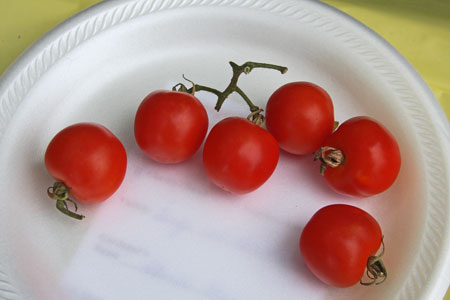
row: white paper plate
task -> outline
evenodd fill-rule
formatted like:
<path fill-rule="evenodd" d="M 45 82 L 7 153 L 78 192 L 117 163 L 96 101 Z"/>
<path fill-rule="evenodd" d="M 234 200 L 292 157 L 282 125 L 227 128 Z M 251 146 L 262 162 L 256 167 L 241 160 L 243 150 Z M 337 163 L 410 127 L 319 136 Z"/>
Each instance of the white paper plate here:
<path fill-rule="evenodd" d="M 176 1 L 109 1 L 98 5 L 64 22 L 32 46 L 1 78 L 0 93 L 0 196 L 0 299 L 66 299 L 68 293 L 75 299 L 412 299 L 438 299 L 443 297 L 450 281 L 449 126 L 442 111 L 426 84 L 408 63 L 382 39 L 353 19 L 323 4 L 309 1 L 253 0 L 180 0 Z M 289 66 L 289 72 L 284 75 L 272 70 L 256 70 L 240 79 L 240 86 L 262 107 L 272 92 L 284 83 L 302 80 L 314 82 L 325 88 L 334 99 L 336 120 L 343 121 L 355 115 L 370 115 L 385 124 L 399 140 L 403 163 L 399 177 L 393 186 L 383 194 L 366 199 L 353 199 L 335 194 L 324 183 L 310 157 L 296 157 L 282 153 L 278 167 L 268 182 L 256 192 L 243 196 L 228 195 L 209 183 L 201 168 L 201 151 L 187 162 L 173 166 L 159 165 L 150 161 L 136 147 L 132 131 L 134 114 L 142 98 L 152 90 L 170 87 L 180 81 L 182 73 L 200 84 L 224 89 L 232 75 L 228 60 L 240 63 L 250 60 Z M 45 190 L 52 182 L 43 163 L 43 154 L 51 138 L 66 125 L 83 121 L 103 123 L 122 140 L 128 152 L 129 164 L 124 184 L 111 199 L 97 206 L 80 205 L 80 209 L 87 217 L 82 223 L 69 219 L 56 211 Z M 388 280 L 379 286 L 338 289 L 325 286 L 306 269 L 298 250 L 298 239 L 303 227 L 316 210 L 331 203 L 347 203 L 363 208 L 377 218 L 384 231 L 386 249 L 385 260 L 389 274 Z M 198 96 L 208 109 L 211 125 L 228 115 L 247 115 L 247 106 L 234 95 L 219 114 L 213 111 L 214 96 L 199 92 Z"/>

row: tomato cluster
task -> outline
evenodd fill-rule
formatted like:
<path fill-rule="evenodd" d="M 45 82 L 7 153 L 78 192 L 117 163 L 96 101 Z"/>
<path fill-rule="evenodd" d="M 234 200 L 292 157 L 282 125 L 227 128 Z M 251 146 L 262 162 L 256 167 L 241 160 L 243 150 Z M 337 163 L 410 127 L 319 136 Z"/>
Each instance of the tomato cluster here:
<path fill-rule="evenodd" d="M 393 135 L 382 125 L 372 118 L 360 116 L 349 119 L 337 127 L 334 117 L 334 107 L 330 96 L 322 87 L 309 82 L 293 82 L 283 85 L 271 95 L 265 108 L 266 116 L 261 111 L 237 85 L 238 77 L 243 73 L 247 74 L 255 68 L 267 68 L 285 72 L 288 68 L 262 63 L 248 62 L 240 66 L 230 61 L 233 72 L 232 80 L 225 90 L 221 91 L 193 83 L 189 89 L 180 83 L 171 90 L 156 90 L 147 95 L 140 104 L 135 115 L 134 134 L 137 145 L 148 157 L 159 163 L 174 164 L 187 160 L 198 151 L 203 143 L 203 167 L 208 178 L 216 185 L 226 191 L 237 194 L 250 193 L 265 183 L 275 170 L 279 159 L 279 148 L 294 155 L 309 155 L 321 162 L 320 171 L 330 187 L 340 193 L 357 197 L 366 197 L 383 192 L 393 184 L 399 172 L 401 162 L 399 148 Z M 353 206 L 336 204 L 321 208 L 305 226 L 300 239 L 300 250 L 306 264 L 315 275 L 325 283 L 340 287 L 351 286 L 362 279 L 365 268 L 372 283 L 381 283 L 386 277 L 386 270 L 377 252 L 383 244 L 382 230 L 376 220 L 366 212 Z M 58 210 L 79 220 L 84 217 L 69 210 L 66 201 L 74 202 L 69 197 L 69 192 L 81 202 L 94 203 L 107 199 L 118 189 L 125 175 L 127 158 L 123 145 L 109 130 L 99 124 L 89 123 L 79 123 L 65 128 L 52 139 L 45 154 L 45 163 L 49 172 L 57 181 L 48 191 L 48 195 L 56 200 Z M 249 106 L 251 114 L 246 118 L 235 116 L 226 118 L 215 124 L 208 134 L 208 116 L 202 103 L 194 95 L 199 89 L 217 94 L 216 111 L 220 109 L 226 98 L 234 91 L 242 96 Z"/>
<path fill-rule="evenodd" d="M 366 197 L 381 193 L 393 184 L 400 170 L 401 160 L 398 144 L 393 136 L 382 124 L 367 116 L 359 116 L 351 118 L 335 129 L 333 105 L 330 96 L 319 86 L 306 82 L 293 82 L 280 87 L 269 99 L 266 108 L 267 128 L 274 136 L 282 149 L 290 153 L 301 155 L 314 153 L 314 159 L 321 161 L 320 171 L 328 185 L 337 192 L 356 197 Z M 384 251 L 383 239 L 380 227 L 376 220 L 365 211 L 349 205 L 331 205 L 321 209 L 313 216 L 305 227 L 300 238 L 300 250 L 306 265 L 323 282 L 338 287 L 349 287 L 360 281 L 362 285 L 379 284 L 386 279 L 387 273 L 381 258 Z M 365 268 L 370 281 L 364 283 L 362 279 Z M 382 244 L 383 250 L 379 255 L 375 255 Z"/>

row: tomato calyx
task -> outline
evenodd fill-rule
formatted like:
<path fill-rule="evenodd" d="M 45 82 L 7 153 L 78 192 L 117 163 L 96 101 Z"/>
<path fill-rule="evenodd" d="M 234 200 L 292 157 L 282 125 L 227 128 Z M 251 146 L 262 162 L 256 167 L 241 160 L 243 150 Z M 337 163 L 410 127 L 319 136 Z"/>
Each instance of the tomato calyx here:
<path fill-rule="evenodd" d="M 187 78 L 186 78 L 184 74 L 182 74 L 183 79 L 191 83 L 192 85 L 192 86 L 189 90 L 183 83 L 179 83 L 172 87 L 172 91 L 176 91 L 188 93 L 194 96 L 196 91 L 196 83 L 191 80 Z"/>
<path fill-rule="evenodd" d="M 323 177 L 325 171 L 327 167 L 331 167 L 334 168 L 345 164 L 345 157 L 344 153 L 340 150 L 332 147 L 327 146 L 323 146 L 325 147 L 322 147 L 314 153 L 314 161 L 319 160 L 321 161 L 320 169 L 320 173 Z"/>
<path fill-rule="evenodd" d="M 376 256 L 370 256 L 367 261 L 367 267 L 366 274 L 369 279 L 371 279 L 371 281 L 367 282 L 363 282 L 363 279 L 360 280 L 360 284 L 365 286 L 374 285 L 372 284 L 378 285 L 382 283 L 386 280 L 387 276 L 387 271 L 383 262 L 381 258 L 384 254 L 385 248 L 383 238 L 382 239 L 382 249 L 380 254 Z"/>
<path fill-rule="evenodd" d="M 78 220 L 82 220 L 85 216 L 75 213 L 78 209 L 77 204 L 71 199 L 69 197 L 70 188 L 66 186 L 63 182 L 55 182 L 54 185 L 48 188 L 47 191 L 48 196 L 56 201 L 56 207 L 59 211 L 68 216 L 74 218 Z M 67 201 L 74 205 L 75 212 L 68 209 Z"/>
<path fill-rule="evenodd" d="M 265 118 L 263 114 L 262 115 L 263 109 L 258 109 L 258 110 L 251 112 L 247 117 L 248 120 L 253 122 L 256 125 L 262 128 L 264 128 L 265 124 Z"/>
<path fill-rule="evenodd" d="M 209 87 L 197 84 L 194 84 L 191 80 L 187 80 L 183 74 L 183 78 L 192 83 L 194 85 L 188 89 L 183 83 L 179 83 L 171 89 L 175 91 L 180 91 L 189 93 L 193 95 L 197 91 L 206 91 L 215 94 L 217 97 L 217 101 L 215 107 L 216 112 L 220 110 L 225 100 L 234 92 L 238 93 L 244 100 L 248 105 L 251 112 L 259 111 L 259 107 L 254 104 L 241 88 L 239 88 L 237 84 L 239 78 L 242 73 L 249 74 L 253 69 L 258 68 L 272 69 L 280 71 L 282 75 L 287 72 L 288 68 L 286 67 L 272 64 L 255 62 L 249 61 L 241 65 L 239 65 L 234 62 L 230 61 L 229 64 L 231 65 L 233 73 L 231 80 L 227 87 L 222 91 Z"/>

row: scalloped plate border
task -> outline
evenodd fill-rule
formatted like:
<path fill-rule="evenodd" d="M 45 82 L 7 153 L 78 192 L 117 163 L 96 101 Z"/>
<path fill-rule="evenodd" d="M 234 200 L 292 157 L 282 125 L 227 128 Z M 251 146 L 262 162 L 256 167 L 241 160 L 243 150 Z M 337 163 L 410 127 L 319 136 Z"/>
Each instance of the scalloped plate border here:
<path fill-rule="evenodd" d="M 427 220 L 417 261 L 413 267 L 413 271 L 399 291 L 397 299 L 416 299 L 422 295 L 429 299 L 435 299 L 439 296 L 443 296 L 450 280 L 450 236 L 449 223 L 450 213 L 449 180 L 449 157 L 443 150 L 449 146 L 450 127 L 444 114 L 437 101 L 421 77 L 396 50 L 375 33 L 354 19 L 323 3 L 308 1 L 309 4 L 317 5 L 317 11 L 304 9 L 301 1 L 267 0 L 137 0 L 124 0 L 99 3 L 67 20 L 45 35 L 16 60 L 0 78 L 0 145 L 4 134 L 16 110 L 28 92 L 44 73 L 58 60 L 80 44 L 104 30 L 135 18 L 164 10 L 179 8 L 203 6 L 219 7 L 235 7 L 264 11 L 320 27 L 346 44 L 384 77 L 386 81 L 398 95 L 417 129 L 419 142 L 423 147 L 424 153 L 433 154 L 426 157 L 426 175 L 430 183 Z M 405 81 L 385 57 L 380 55 L 373 46 L 360 36 L 364 34 L 368 36 L 400 62 L 418 86 L 427 106 L 420 102 Z M 0 261 L 0 298 L 11 300 L 21 299 L 20 295 L 7 273 L 4 265 Z M 323 16 L 319 11 L 326 11 L 341 21 L 345 20 L 358 34 L 346 30 L 339 22 Z M 436 282 L 428 282 L 433 278 Z"/>

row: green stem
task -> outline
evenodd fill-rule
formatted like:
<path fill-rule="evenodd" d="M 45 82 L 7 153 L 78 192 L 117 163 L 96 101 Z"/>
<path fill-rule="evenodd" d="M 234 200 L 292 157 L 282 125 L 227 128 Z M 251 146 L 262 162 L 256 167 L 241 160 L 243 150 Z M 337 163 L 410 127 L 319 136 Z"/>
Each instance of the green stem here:
<path fill-rule="evenodd" d="M 232 66 L 233 74 L 229 84 L 222 92 L 216 89 L 196 84 L 194 84 L 192 88 L 185 90 L 189 93 L 193 93 L 193 91 L 207 91 L 215 94 L 218 98 L 215 106 L 215 110 L 220 111 L 223 104 L 230 94 L 237 92 L 244 100 L 248 105 L 250 107 L 250 111 L 253 112 L 260 110 L 249 98 L 237 85 L 239 77 L 242 73 L 249 74 L 253 69 L 258 68 L 262 68 L 278 70 L 283 74 L 287 72 L 288 68 L 282 66 L 271 64 L 255 62 L 246 62 L 242 65 L 238 65 L 230 60 L 229 64 Z M 175 90 L 178 85 L 181 85 L 181 88 L 185 86 L 181 84 L 178 84 L 172 89 Z M 185 91 L 184 88 L 179 90 Z"/>
<path fill-rule="evenodd" d="M 77 206 L 69 197 L 70 188 L 66 186 L 63 182 L 55 182 L 53 186 L 48 188 L 47 191 L 48 196 L 53 199 L 56 200 L 56 208 L 61 212 L 68 216 L 76 219 L 81 220 L 85 217 L 84 216 L 71 211 L 68 209 L 66 201 L 72 202 L 74 204 L 75 210 L 76 211 L 77 210 Z"/>
<path fill-rule="evenodd" d="M 385 248 L 383 239 L 385 238 L 383 236 L 381 241 L 382 247 L 381 253 L 375 256 L 370 256 L 367 261 L 366 266 L 366 271 L 367 277 L 372 280 L 364 283 L 362 279 L 361 278 L 360 283 L 363 285 L 369 286 L 370 285 L 374 285 L 372 284 L 378 285 L 382 283 L 386 280 L 387 276 L 387 271 L 385 266 L 382 260 L 382 256 L 384 255 Z"/>
<path fill-rule="evenodd" d="M 195 83 L 195 91 L 206 91 L 214 94 L 218 96 L 222 93 L 221 92 L 213 88 L 196 84 Z M 192 93 L 194 88 L 194 87 L 192 87 L 186 90 L 187 93 Z"/>
<path fill-rule="evenodd" d="M 257 106 L 253 104 L 247 95 L 237 86 L 236 87 L 236 91 L 246 102 L 250 108 L 250 111 L 253 112 L 257 111 L 259 108 Z"/>
<path fill-rule="evenodd" d="M 68 216 L 74 218 L 78 220 L 80 220 L 84 219 L 85 216 L 78 214 L 73 212 L 68 209 L 67 208 L 65 203 L 64 200 L 56 200 L 56 207 L 59 211 Z"/>
<path fill-rule="evenodd" d="M 288 70 L 288 68 L 286 67 L 272 64 L 253 62 L 246 62 L 240 67 L 243 68 L 243 72 L 246 74 L 250 73 L 254 68 L 259 68 L 272 69 L 277 70 L 281 72 L 281 74 L 285 74 Z M 230 64 L 232 63 L 231 61 Z"/>

